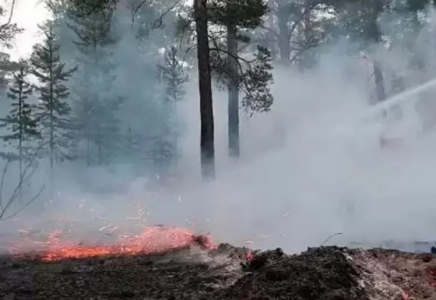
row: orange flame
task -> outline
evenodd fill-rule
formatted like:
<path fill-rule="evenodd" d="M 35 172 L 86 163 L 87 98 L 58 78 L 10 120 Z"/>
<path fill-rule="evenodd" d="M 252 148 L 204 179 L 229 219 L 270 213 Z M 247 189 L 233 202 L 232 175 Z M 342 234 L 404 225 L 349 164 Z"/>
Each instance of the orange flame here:
<path fill-rule="evenodd" d="M 155 254 L 188 247 L 196 244 L 208 249 L 213 249 L 217 247 L 209 236 L 196 236 L 190 229 L 179 227 L 154 226 L 146 228 L 140 235 L 121 235 L 118 242 L 112 245 L 90 246 L 78 245 L 71 241 L 65 238 L 62 230 L 55 230 L 48 235 L 48 240 L 45 245 L 46 250 L 43 251 L 41 256 L 43 261 L 56 261 L 65 259 L 95 257 L 114 255 L 118 256 L 123 255 L 148 254 Z M 18 251 L 16 247 L 11 249 L 16 255 Z M 35 242 L 36 245 L 42 242 Z M 16 257 L 20 257 L 19 253 Z"/>

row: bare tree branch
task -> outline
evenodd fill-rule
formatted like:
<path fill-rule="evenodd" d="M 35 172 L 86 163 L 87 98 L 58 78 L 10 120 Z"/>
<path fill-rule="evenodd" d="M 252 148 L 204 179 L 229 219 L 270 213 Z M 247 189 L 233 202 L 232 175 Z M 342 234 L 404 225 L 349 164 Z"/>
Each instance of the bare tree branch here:
<path fill-rule="evenodd" d="M 142 0 L 135 8 L 134 4 L 132 4 L 131 19 L 131 26 L 133 27 L 135 20 L 135 18 L 138 12 L 141 8 L 148 0 Z"/>
<path fill-rule="evenodd" d="M 176 0 L 176 1 L 164 10 L 159 17 L 152 22 L 151 28 L 155 29 L 159 27 L 162 22 L 163 18 L 175 8 L 182 0 Z M 137 5 L 132 4 L 131 17 L 131 24 L 132 28 L 133 28 L 135 21 L 136 16 L 141 8 L 146 4 L 148 0 L 141 0 L 141 2 Z"/>
<path fill-rule="evenodd" d="M 46 185 L 43 185 L 35 195 L 23 205 L 10 215 L 7 215 L 11 207 L 15 202 L 18 197 L 22 191 L 23 186 L 27 184 L 34 174 L 37 169 L 36 159 L 37 159 L 41 149 L 44 144 L 42 142 L 29 160 L 25 168 L 20 176 L 19 182 L 18 182 L 9 198 L 5 204 L 3 198 L 5 177 L 7 173 L 8 168 L 10 164 L 10 160 L 6 161 L 2 174 L 0 181 L 0 222 L 11 218 L 15 216 L 22 211 L 36 200 L 42 193 Z"/>
<path fill-rule="evenodd" d="M 176 0 L 175 2 L 166 9 L 164 11 L 153 23 L 152 28 L 157 28 L 155 27 L 162 23 L 163 18 L 177 6 L 182 0 Z"/>
<path fill-rule="evenodd" d="M 45 188 L 45 185 L 42 185 L 38 192 L 28 201 L 20 208 L 14 213 L 8 216 L 4 217 L 0 217 L 0 221 L 5 221 L 9 219 L 13 218 L 16 216 L 26 208 L 39 198 Z"/>
<path fill-rule="evenodd" d="M 275 30 L 269 27 L 262 24 L 263 25 L 258 26 L 261 28 L 266 30 L 271 33 L 277 38 L 279 38 L 280 37 L 278 32 Z"/>
<path fill-rule="evenodd" d="M 183 57 L 182 60 L 183 61 L 185 62 L 188 55 L 191 50 L 195 48 L 194 44 L 193 46 L 191 46 L 187 48 Z"/>
<path fill-rule="evenodd" d="M 221 48 L 210 48 L 211 53 L 213 51 L 220 52 L 232 57 L 238 63 L 241 70 L 242 71 L 244 70 L 241 62 L 244 62 L 248 66 L 256 61 L 256 59 L 249 60 L 237 55 L 237 56 L 234 55 L 230 53 L 226 50 Z"/>
<path fill-rule="evenodd" d="M 3 169 L 0 185 L 0 191 L 3 191 L 4 183 L 4 179 L 7 172 L 7 170 L 9 165 L 9 161 L 7 161 Z M 0 194 L 0 207 L 1 211 L 4 211 L 3 202 L 2 196 L 3 196 L 1 192 Z"/>
<path fill-rule="evenodd" d="M 4 24 L 0 25 L 0 30 L 4 29 L 5 28 L 11 24 L 9 23 L 11 23 L 14 11 L 16 2 L 16 0 L 12 0 L 12 3 L 9 15 L 8 21 Z"/>

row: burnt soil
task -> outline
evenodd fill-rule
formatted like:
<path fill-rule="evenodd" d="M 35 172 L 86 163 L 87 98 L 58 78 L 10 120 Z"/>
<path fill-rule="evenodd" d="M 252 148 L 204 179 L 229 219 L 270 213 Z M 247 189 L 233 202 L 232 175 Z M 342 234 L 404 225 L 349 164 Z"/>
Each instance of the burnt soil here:
<path fill-rule="evenodd" d="M 192 300 L 201 299 L 207 300 L 220 299 L 247 299 L 254 300 L 281 299 L 310 300 L 314 299 L 339 300 L 369 299 L 367 293 L 359 283 L 360 271 L 344 253 L 344 249 L 333 247 L 324 247 L 311 249 L 299 255 L 290 256 L 283 253 L 280 249 L 257 253 L 250 261 L 245 260 L 249 250 L 222 244 L 216 251 L 207 251 L 196 249 L 186 249 L 160 255 L 95 258 L 54 262 L 44 262 L 38 259 L 14 261 L 6 257 L 0 261 L 0 299 L 82 300 L 114 300 L 119 299 L 154 300 L 163 299 L 167 300 L 186 299 Z"/>
<path fill-rule="evenodd" d="M 313 248 L 299 255 L 287 256 L 279 249 L 262 253 L 256 256 L 245 269 L 252 272 L 239 279 L 234 285 L 225 290 L 223 299 L 251 299 L 255 300 L 278 299 L 313 300 L 317 299 L 334 300 L 359 300 L 369 299 L 364 290 L 358 283 L 359 271 L 345 256 L 342 249 L 334 247 L 322 247 L 320 248 Z"/>

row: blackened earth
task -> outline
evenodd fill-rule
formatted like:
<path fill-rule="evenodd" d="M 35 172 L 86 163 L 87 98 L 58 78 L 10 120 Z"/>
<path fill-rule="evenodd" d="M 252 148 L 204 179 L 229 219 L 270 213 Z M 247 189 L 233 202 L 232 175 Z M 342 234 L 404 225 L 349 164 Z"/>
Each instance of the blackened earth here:
<path fill-rule="evenodd" d="M 313 300 L 317 299 L 336 300 L 368 300 L 368 296 L 359 283 L 359 272 L 347 257 L 343 249 L 335 247 L 313 248 L 299 255 L 288 256 L 279 249 L 255 254 L 253 259 L 246 261 L 248 250 L 227 245 L 222 245 L 215 251 L 207 251 L 195 249 L 186 249 L 160 255 L 95 258 L 54 262 L 44 262 L 40 260 L 26 260 L 14 261 L 5 257 L 0 264 L 0 299 L 39 300 L 119 300 L 124 299 L 147 300 L 189 300 L 240 299 L 261 300 L 274 299 Z"/>

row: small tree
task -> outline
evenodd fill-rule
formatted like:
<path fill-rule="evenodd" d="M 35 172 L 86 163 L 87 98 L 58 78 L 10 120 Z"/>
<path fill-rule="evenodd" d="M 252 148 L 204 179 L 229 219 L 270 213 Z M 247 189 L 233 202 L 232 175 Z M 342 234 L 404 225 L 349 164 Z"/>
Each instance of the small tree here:
<path fill-rule="evenodd" d="M 70 22 L 69 26 L 75 34 L 76 38 L 74 42 L 80 54 L 79 58 L 83 65 L 81 74 L 77 79 L 75 93 L 77 97 L 75 104 L 75 116 L 83 139 L 86 144 L 86 161 L 89 166 L 92 161 L 92 148 L 96 148 L 97 163 L 101 165 L 108 161 L 118 147 L 120 131 L 117 114 L 123 101 L 122 97 L 117 96 L 112 86 L 116 77 L 113 73 L 115 66 L 111 60 L 112 56 L 107 46 L 113 46 L 117 41 L 111 29 L 114 11 L 114 7 L 103 7 L 97 11 L 86 15 L 77 15 L 71 10 L 69 14 Z"/>
<path fill-rule="evenodd" d="M 180 134 L 179 130 L 180 124 L 178 124 L 176 109 L 177 103 L 183 100 L 185 95 L 185 89 L 184 85 L 188 81 L 188 77 L 185 73 L 183 63 L 178 56 L 176 47 L 172 46 L 165 54 L 164 64 L 160 67 L 162 80 L 165 86 L 165 96 L 164 107 L 165 119 L 163 131 L 159 139 L 157 149 L 158 154 L 161 159 L 170 161 L 177 159 L 178 153 L 178 138 Z"/>
<path fill-rule="evenodd" d="M 176 103 L 184 99 L 185 93 L 184 84 L 188 81 L 188 77 L 185 74 L 184 69 L 183 62 L 179 59 L 176 47 L 172 46 L 165 54 L 165 58 L 164 65 L 160 67 L 162 74 L 162 78 L 166 86 L 166 100 L 171 103 Z"/>
<path fill-rule="evenodd" d="M 32 73 L 39 80 L 39 84 L 36 88 L 39 93 L 39 103 L 36 109 L 37 115 L 40 122 L 42 138 L 48 143 L 48 153 L 50 161 L 50 169 L 53 169 L 55 160 L 63 160 L 72 157 L 68 154 L 70 143 L 71 124 L 69 121 L 68 116 L 70 112 L 70 106 L 66 101 L 69 96 L 69 90 L 65 84 L 77 69 L 76 67 L 67 70 L 66 65 L 61 59 L 59 53 L 60 46 L 54 33 L 52 24 L 50 22 L 40 27 L 44 34 L 45 39 L 42 43 L 35 46 L 31 57 Z"/>
<path fill-rule="evenodd" d="M 13 74 L 12 84 L 7 94 L 8 98 L 12 100 L 10 113 L 4 118 L 0 119 L 0 126 L 9 129 L 10 133 L 2 137 L 3 141 L 13 144 L 14 148 L 17 148 L 19 154 L 11 153 L 7 154 L 8 159 L 19 161 L 19 175 L 21 181 L 23 174 L 23 160 L 29 157 L 29 151 L 31 148 L 29 144 L 33 138 L 38 137 L 39 133 L 37 129 L 38 122 L 34 114 L 34 105 L 28 103 L 29 96 L 32 94 L 33 90 L 27 78 L 29 73 L 29 67 L 26 61 L 20 61 L 19 70 Z"/>

